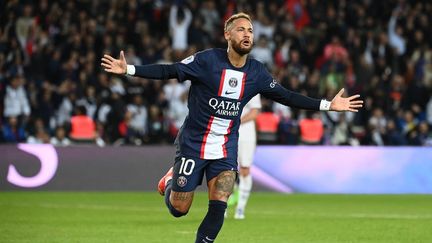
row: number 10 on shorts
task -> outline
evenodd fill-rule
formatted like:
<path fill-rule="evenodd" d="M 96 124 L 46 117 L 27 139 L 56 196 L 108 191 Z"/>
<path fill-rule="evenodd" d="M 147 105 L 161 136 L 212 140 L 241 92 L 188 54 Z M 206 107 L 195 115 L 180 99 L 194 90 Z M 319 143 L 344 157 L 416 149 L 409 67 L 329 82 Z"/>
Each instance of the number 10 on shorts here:
<path fill-rule="evenodd" d="M 183 157 L 181 159 L 181 163 L 180 167 L 179 174 L 190 175 L 191 175 L 195 166 L 195 161 L 191 159 L 187 159 Z"/>

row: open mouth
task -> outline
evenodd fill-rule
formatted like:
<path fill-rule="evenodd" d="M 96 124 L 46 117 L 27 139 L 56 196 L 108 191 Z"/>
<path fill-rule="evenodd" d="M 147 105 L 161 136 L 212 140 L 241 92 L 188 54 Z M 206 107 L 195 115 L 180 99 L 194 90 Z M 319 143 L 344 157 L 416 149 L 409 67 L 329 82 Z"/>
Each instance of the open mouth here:
<path fill-rule="evenodd" d="M 243 40 L 242 43 L 242 44 L 246 46 L 250 46 L 251 45 L 251 41 L 247 40 Z"/>

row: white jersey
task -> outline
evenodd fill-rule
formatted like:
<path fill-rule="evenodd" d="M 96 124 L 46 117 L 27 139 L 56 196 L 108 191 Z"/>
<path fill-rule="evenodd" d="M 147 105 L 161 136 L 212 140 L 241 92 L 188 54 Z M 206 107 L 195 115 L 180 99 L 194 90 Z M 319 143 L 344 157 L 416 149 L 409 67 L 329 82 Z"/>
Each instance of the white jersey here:
<path fill-rule="evenodd" d="M 245 123 L 241 123 L 239 131 L 239 140 L 240 142 L 245 141 L 254 142 L 255 144 L 256 138 L 256 133 L 255 122 L 256 121 L 252 120 Z M 254 96 L 246 105 L 243 109 L 242 114 L 242 116 L 246 115 L 250 110 L 254 108 L 261 109 L 261 101 L 259 93 L 258 95 Z"/>

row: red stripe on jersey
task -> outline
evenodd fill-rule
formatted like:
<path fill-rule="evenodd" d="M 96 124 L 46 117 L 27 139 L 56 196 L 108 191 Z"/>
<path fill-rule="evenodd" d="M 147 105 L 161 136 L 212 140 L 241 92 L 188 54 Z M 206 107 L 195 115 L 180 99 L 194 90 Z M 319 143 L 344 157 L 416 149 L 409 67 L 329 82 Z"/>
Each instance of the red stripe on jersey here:
<path fill-rule="evenodd" d="M 218 92 L 218 96 L 221 96 L 222 94 L 224 81 L 225 77 L 226 69 L 223 69 L 220 81 L 219 90 Z"/>
<path fill-rule="evenodd" d="M 214 116 L 211 116 L 209 120 L 205 134 L 201 145 L 200 158 L 203 159 L 204 159 L 205 150 L 205 146 L 207 141 L 208 134 L 210 133 L 211 126 L 213 122 L 214 118 Z"/>
<path fill-rule="evenodd" d="M 227 130 L 227 134 L 224 135 L 224 137 L 225 141 L 223 145 L 223 153 L 225 159 L 227 156 L 226 144 L 228 140 L 228 136 L 231 132 L 231 128 L 233 124 L 233 120 L 232 119 L 229 125 Z"/>
<path fill-rule="evenodd" d="M 243 74 L 242 83 L 241 92 L 239 98 L 240 99 L 244 98 L 243 97 L 245 84 L 246 78 L 246 73 Z"/>

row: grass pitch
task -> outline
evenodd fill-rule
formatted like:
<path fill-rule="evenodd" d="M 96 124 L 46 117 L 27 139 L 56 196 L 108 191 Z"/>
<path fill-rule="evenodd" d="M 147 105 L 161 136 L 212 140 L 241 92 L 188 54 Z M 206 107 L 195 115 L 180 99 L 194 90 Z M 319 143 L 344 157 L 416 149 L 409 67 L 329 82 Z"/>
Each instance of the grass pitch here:
<path fill-rule="evenodd" d="M 285 195 L 272 193 L 252 193 L 246 213 L 246 219 L 241 221 L 232 219 L 233 209 L 229 208 L 229 214 L 216 242 L 230 243 L 257 242 L 326 242 L 330 243 L 341 242 L 432 242 L 432 195 Z M 129 193 L 94 192 L 0 192 L 0 242 L 147 242 L 167 242 L 194 243 L 195 233 L 207 209 L 207 194 L 197 193 L 194 203 L 188 215 L 179 219 L 170 216 L 160 196 L 156 193 L 133 192 Z"/>

